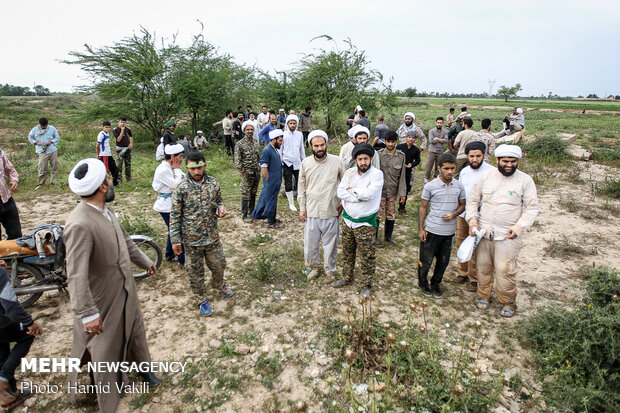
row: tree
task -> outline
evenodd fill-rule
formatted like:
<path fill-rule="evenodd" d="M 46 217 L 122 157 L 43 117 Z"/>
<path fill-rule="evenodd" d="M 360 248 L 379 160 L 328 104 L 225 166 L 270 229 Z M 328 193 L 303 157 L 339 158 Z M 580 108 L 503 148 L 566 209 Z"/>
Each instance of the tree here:
<path fill-rule="evenodd" d="M 259 98 L 262 103 L 274 108 L 277 106 L 289 109 L 295 106 L 298 100 L 298 91 L 295 84 L 295 78 L 285 71 L 277 71 L 273 76 L 266 72 L 260 72 L 259 89 Z"/>
<path fill-rule="evenodd" d="M 376 70 L 369 68 L 369 62 L 364 51 L 360 51 L 349 39 L 345 40 L 347 47 L 343 50 L 339 50 L 335 41 L 326 34 L 315 39 L 322 38 L 333 42 L 335 47 L 331 50 L 320 49 L 316 52 L 304 55 L 298 63 L 293 73 L 295 88 L 297 92 L 297 103 L 299 107 L 311 106 L 318 111 L 324 111 L 326 116 L 326 127 L 329 131 L 336 132 L 344 127 L 344 123 L 334 127 L 333 120 L 351 112 L 356 105 L 360 105 L 369 113 L 380 106 L 391 110 L 395 105 L 396 100 L 391 89 L 391 84 L 384 85 L 381 73 Z"/>
<path fill-rule="evenodd" d="M 81 65 L 82 69 L 91 77 L 91 85 L 80 87 L 81 90 L 98 95 L 101 99 L 95 101 L 90 109 L 90 113 L 114 118 L 122 115 L 138 124 L 156 143 L 163 134 L 165 122 L 177 114 L 178 110 L 177 101 L 170 92 L 171 70 L 172 56 L 177 46 L 173 42 L 165 46 L 163 39 L 161 48 L 156 47 L 157 37 L 141 27 L 140 35 L 135 34 L 109 46 L 96 49 L 85 43 L 85 52 L 72 51 L 68 53 L 75 59 L 63 63 Z"/>
<path fill-rule="evenodd" d="M 502 86 L 497 90 L 497 95 L 503 97 L 505 102 L 507 102 L 509 98 L 516 97 L 518 92 L 522 90 L 520 83 L 517 83 L 516 85 L 512 87 Z"/>
<path fill-rule="evenodd" d="M 38 85 L 34 86 L 34 91 L 37 96 L 50 96 L 51 94 L 50 90 L 49 89 L 44 87 L 41 85 Z"/>

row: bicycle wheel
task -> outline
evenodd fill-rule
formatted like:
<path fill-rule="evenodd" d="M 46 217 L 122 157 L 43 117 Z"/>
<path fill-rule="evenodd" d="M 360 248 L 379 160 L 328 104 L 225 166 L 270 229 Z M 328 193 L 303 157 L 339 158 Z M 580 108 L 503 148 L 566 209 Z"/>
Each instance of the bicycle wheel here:
<path fill-rule="evenodd" d="M 162 259 L 162 253 L 160 248 L 153 240 L 134 239 L 135 244 L 154 262 L 157 268 L 161 267 Z M 135 280 L 146 278 L 148 274 L 147 275 L 147 270 L 145 270 L 132 263 L 132 272 Z"/>
<path fill-rule="evenodd" d="M 30 306 L 36 302 L 41 297 L 43 293 L 37 293 L 21 295 L 19 293 L 19 288 L 34 286 L 44 278 L 42 272 L 36 267 L 18 261 L 17 268 L 17 276 L 13 283 L 13 287 L 20 303 L 25 308 Z"/>

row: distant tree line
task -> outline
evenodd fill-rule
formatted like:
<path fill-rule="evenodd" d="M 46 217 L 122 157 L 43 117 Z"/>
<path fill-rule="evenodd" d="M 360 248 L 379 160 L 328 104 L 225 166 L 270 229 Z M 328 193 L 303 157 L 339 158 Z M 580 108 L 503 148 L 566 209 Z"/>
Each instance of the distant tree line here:
<path fill-rule="evenodd" d="M 105 47 L 97 48 L 85 45 L 83 51 L 70 51 L 72 58 L 64 63 L 79 65 L 90 77 L 90 84 L 80 87 L 79 91 L 98 95 L 88 108 L 89 116 L 110 119 L 123 115 L 136 124 L 155 142 L 163 134 L 165 122 L 170 119 L 187 119 L 193 130 L 204 129 L 214 121 L 223 118 L 226 110 L 250 104 L 257 108 L 264 104 L 277 111 L 280 107 L 301 110 L 310 105 L 314 112 L 325 116 L 328 130 L 333 133 L 347 126 L 333 120 L 350 113 L 358 103 L 368 111 L 381 107 L 383 111 L 390 111 L 397 103 L 391 88 L 391 81 L 386 83 L 379 72 L 371 68 L 365 53 L 347 39 L 342 49 L 330 36 L 320 36 L 313 40 L 328 40 L 333 46 L 329 49 L 319 49 L 300 58 L 290 70 L 277 71 L 273 74 L 235 62 L 232 56 L 221 52 L 200 34 L 196 35 L 188 46 L 177 45 L 175 38 L 167 42 L 142 27 L 140 32 Z"/>
<path fill-rule="evenodd" d="M 3 84 L 5 85 L 0 85 L 0 96 L 48 96 L 52 94 L 49 89 L 44 87 L 41 85 L 35 85 L 32 90 L 28 87 L 17 86 L 8 84 Z"/>

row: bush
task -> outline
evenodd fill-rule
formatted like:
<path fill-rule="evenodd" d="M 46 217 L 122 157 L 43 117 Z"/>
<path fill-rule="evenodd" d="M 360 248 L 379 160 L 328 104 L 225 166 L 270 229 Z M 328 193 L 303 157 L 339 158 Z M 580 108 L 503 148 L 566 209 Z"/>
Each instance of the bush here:
<path fill-rule="evenodd" d="M 611 162 L 616 162 L 620 161 L 620 149 L 613 150 L 609 149 L 602 148 L 598 148 L 592 152 L 591 159 L 596 161 Z"/>
<path fill-rule="evenodd" d="M 589 269 L 583 273 L 588 282 L 582 301 L 573 303 L 567 308 L 552 306 L 542 309 L 523 323 L 523 327 L 526 339 L 532 344 L 532 349 L 540 378 L 543 383 L 543 395 L 548 405 L 563 411 L 615 411 L 620 404 L 620 341 L 620 315 L 618 299 L 620 292 L 620 279 L 616 270 L 606 268 Z"/>
<path fill-rule="evenodd" d="M 608 177 L 605 181 L 598 189 L 599 192 L 605 195 L 615 198 L 620 198 L 620 179 L 614 179 Z"/>
<path fill-rule="evenodd" d="M 524 146 L 524 150 L 526 151 L 528 158 L 546 163 L 564 161 L 570 159 L 570 155 L 567 151 L 568 143 L 557 136 L 553 135 L 554 136 L 543 136 L 537 137 L 534 141 L 526 143 Z"/>

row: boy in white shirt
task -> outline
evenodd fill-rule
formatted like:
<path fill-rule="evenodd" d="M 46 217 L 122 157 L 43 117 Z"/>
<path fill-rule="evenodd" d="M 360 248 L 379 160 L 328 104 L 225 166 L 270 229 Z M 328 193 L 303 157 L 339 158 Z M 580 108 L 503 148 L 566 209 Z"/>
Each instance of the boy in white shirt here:
<path fill-rule="evenodd" d="M 107 172 L 112 174 L 113 182 L 113 186 L 118 186 L 118 170 L 111 151 L 110 142 L 110 137 L 111 123 L 108 121 L 103 121 L 102 126 L 103 130 L 99 132 L 97 137 L 96 150 L 97 157 L 105 164 Z"/>

